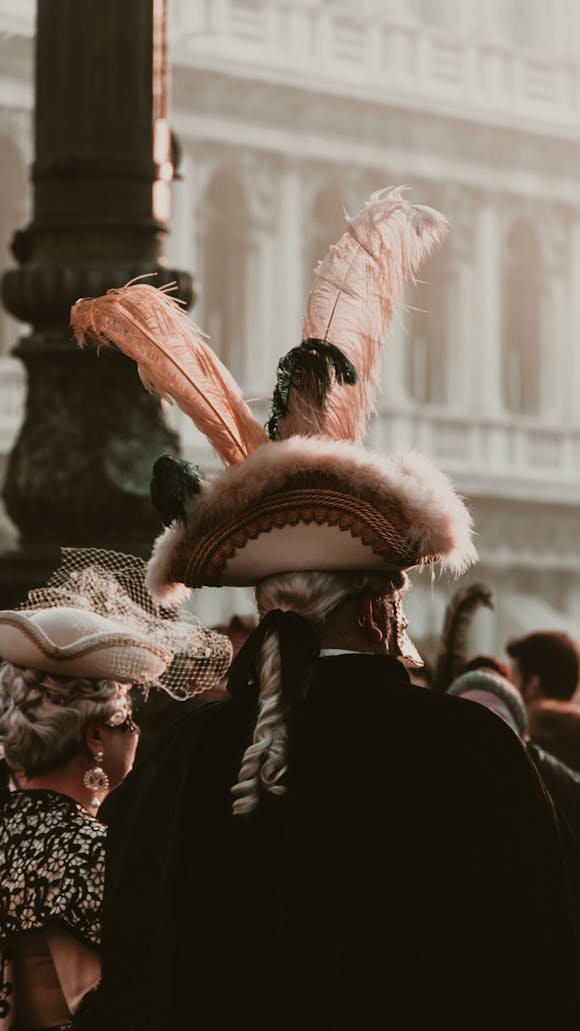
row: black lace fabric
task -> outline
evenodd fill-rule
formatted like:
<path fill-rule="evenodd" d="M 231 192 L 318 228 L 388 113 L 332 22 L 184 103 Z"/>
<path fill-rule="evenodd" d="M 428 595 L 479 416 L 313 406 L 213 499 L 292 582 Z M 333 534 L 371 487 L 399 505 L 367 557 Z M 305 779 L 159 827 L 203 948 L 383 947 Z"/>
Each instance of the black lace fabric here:
<path fill-rule="evenodd" d="M 11 938 L 16 934 L 58 922 L 87 945 L 99 946 L 100 940 L 105 864 L 105 827 L 69 797 L 48 790 L 16 791 L 1 790 L 0 795 L 0 1019 L 9 1015 L 12 987 L 6 976 Z"/>

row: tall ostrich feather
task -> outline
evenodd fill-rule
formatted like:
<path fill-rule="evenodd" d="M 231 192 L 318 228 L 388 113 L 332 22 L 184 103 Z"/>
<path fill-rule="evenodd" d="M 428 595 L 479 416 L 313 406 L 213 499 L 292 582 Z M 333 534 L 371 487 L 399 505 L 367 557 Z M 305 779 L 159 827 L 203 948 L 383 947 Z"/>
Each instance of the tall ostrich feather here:
<path fill-rule="evenodd" d="M 491 589 L 485 584 L 477 583 L 456 591 L 447 605 L 436 665 L 434 683 L 435 689 L 445 692 L 460 673 L 467 660 L 468 638 L 474 615 L 479 607 L 493 608 L 493 598 Z"/>
<path fill-rule="evenodd" d="M 358 377 L 357 383 L 335 381 L 321 406 L 313 380 L 301 383 L 301 389 L 291 391 L 287 413 L 277 424 L 276 439 L 284 439 L 294 434 L 317 435 L 360 443 L 364 441 L 368 421 L 374 410 L 374 402 L 380 379 L 381 350 L 392 324 L 394 314 L 402 299 L 405 282 L 413 279 L 423 261 L 446 234 L 448 225 L 446 218 L 433 209 L 409 204 L 403 197 L 404 186 L 375 192 L 357 216 L 347 221 L 347 229 L 337 244 L 332 246 L 317 268 L 308 301 L 303 330 L 303 346 L 309 346 L 312 341 L 329 343 L 338 348 L 355 369 Z"/>
<path fill-rule="evenodd" d="M 134 282 L 110 291 L 104 296 L 78 300 L 71 310 L 71 323 L 79 346 L 83 347 L 89 337 L 98 347 L 113 344 L 137 363 L 139 375 L 146 389 L 174 401 L 191 419 L 226 465 L 237 464 L 267 440 L 265 432 L 248 407 L 235 380 L 204 340 L 202 333 L 187 316 L 179 302 L 166 292 L 172 285 L 158 289 L 146 284 Z"/>

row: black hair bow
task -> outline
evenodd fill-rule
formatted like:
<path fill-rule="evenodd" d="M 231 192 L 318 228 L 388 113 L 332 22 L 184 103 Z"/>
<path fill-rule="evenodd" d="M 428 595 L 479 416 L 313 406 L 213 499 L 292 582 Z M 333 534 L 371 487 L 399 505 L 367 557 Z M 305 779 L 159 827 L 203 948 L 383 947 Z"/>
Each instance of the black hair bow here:
<path fill-rule="evenodd" d="M 293 708 L 303 700 L 310 681 L 312 667 L 319 654 L 319 646 L 313 630 L 307 621 L 297 613 L 292 611 L 276 609 L 267 613 L 242 647 L 230 669 L 228 681 L 228 690 L 233 697 L 240 697 L 251 681 L 257 682 L 258 678 L 256 663 L 258 655 L 268 632 L 274 631 L 278 634 L 281 662 L 281 691 L 284 702 L 289 708 Z"/>

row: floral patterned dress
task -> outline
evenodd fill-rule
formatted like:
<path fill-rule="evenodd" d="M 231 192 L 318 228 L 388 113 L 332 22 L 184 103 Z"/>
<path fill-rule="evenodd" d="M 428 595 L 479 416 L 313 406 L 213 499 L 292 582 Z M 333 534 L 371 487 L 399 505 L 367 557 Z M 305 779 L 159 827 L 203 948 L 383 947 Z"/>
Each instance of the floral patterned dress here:
<path fill-rule="evenodd" d="M 105 828 L 70 797 L 48 790 L 31 790 L 13 791 L 1 790 L 0 795 L 0 1020 L 10 1015 L 13 990 L 8 973 L 12 940 L 24 932 L 41 930 L 52 925 L 60 926 L 86 945 L 98 948 L 100 940 L 105 861 Z"/>

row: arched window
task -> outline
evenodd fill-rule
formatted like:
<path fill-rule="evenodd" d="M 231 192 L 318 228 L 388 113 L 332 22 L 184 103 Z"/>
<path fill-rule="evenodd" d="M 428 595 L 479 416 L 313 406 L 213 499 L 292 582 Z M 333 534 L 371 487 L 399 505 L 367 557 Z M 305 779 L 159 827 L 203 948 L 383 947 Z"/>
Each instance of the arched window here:
<path fill-rule="evenodd" d="M 429 260 L 421 271 L 419 280 L 406 291 L 408 309 L 405 320 L 406 326 L 407 384 L 410 397 L 417 401 L 428 404 L 443 404 L 446 400 L 449 305 L 448 264 L 445 251 L 437 253 Z"/>
<path fill-rule="evenodd" d="M 543 51 L 552 43 L 552 30 L 553 18 L 550 13 L 549 5 L 543 0 L 504 0 L 503 10 L 506 21 L 507 39 L 518 47 Z"/>
<path fill-rule="evenodd" d="M 346 229 L 344 214 L 344 200 L 338 185 L 335 184 L 323 187 L 318 193 L 312 207 L 310 222 L 307 230 L 305 264 L 305 296 L 312 286 L 313 274 L 319 262 L 325 255 L 331 244 L 337 242 Z"/>
<path fill-rule="evenodd" d="M 460 22 L 460 12 L 458 7 L 457 0 L 417 0 L 417 13 L 421 24 L 451 31 L 458 30 Z"/>
<path fill-rule="evenodd" d="M 243 357 L 247 339 L 247 317 L 248 261 L 250 220 L 245 196 L 239 180 L 234 173 L 224 169 L 216 173 L 209 185 L 207 195 L 202 291 L 204 329 L 210 335 L 210 344 L 235 376 L 239 376 L 243 369 Z"/>
<path fill-rule="evenodd" d="M 534 414 L 538 412 L 540 403 L 540 342 L 542 271 L 539 245 L 533 228 L 525 222 L 518 222 L 512 227 L 507 240 L 507 256 L 503 295 L 503 389 L 505 406 L 509 411 L 519 414 Z"/>

